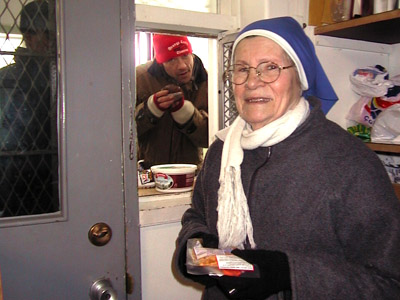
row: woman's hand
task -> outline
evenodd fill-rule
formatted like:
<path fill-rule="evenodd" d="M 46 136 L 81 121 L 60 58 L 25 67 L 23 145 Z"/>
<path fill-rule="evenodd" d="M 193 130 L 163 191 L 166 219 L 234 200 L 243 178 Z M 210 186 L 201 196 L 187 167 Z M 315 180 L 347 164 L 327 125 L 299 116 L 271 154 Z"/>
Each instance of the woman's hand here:
<path fill-rule="evenodd" d="M 261 300 L 266 298 L 281 291 L 290 290 L 291 286 L 290 281 L 290 273 L 288 259 L 286 254 L 278 251 L 258 250 L 240 250 L 236 249 L 231 252 L 237 256 L 256 266 L 260 274 L 259 278 L 223 276 L 217 279 L 217 283 L 220 288 L 226 295 L 230 299 L 250 299 Z"/>
<path fill-rule="evenodd" d="M 187 273 L 186 266 L 186 251 L 182 251 L 178 259 L 178 266 L 181 272 L 185 277 L 190 279 L 195 282 L 199 283 L 207 287 L 215 286 L 217 283 L 215 276 L 203 275 L 194 275 Z M 212 234 L 200 232 L 189 238 L 198 238 L 202 240 L 202 246 L 209 248 L 218 248 L 218 237 Z"/>

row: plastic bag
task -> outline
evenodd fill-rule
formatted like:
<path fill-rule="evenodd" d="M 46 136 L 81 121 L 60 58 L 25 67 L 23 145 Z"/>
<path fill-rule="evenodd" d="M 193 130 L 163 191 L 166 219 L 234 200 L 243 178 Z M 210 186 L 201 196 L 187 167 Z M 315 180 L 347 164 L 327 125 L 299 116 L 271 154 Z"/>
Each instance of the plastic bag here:
<path fill-rule="evenodd" d="M 374 98 L 366 97 L 361 97 L 351 108 L 347 116 L 347 119 L 351 120 L 368 127 L 373 127 L 377 117 L 385 110 L 392 105 L 400 103 L 399 96 L 395 97 L 372 97 Z"/>
<path fill-rule="evenodd" d="M 355 103 L 354 103 L 349 112 L 346 118 L 350 120 L 354 121 L 365 126 L 370 127 L 373 125 L 373 121 L 369 112 L 366 108 L 371 100 L 371 98 L 369 97 L 362 97 Z"/>
<path fill-rule="evenodd" d="M 394 75 L 396 76 L 391 77 L 391 80 L 395 85 L 400 86 L 400 74 L 398 75 Z"/>
<path fill-rule="evenodd" d="M 358 94 L 365 97 L 380 97 L 386 95 L 388 88 L 392 87 L 393 83 L 388 79 L 388 74 L 385 69 L 381 66 L 378 65 L 374 67 L 368 67 L 357 69 L 349 76 L 350 81 L 352 85 L 352 89 Z"/>
<path fill-rule="evenodd" d="M 230 253 L 231 249 L 224 249 L 206 248 L 202 246 L 202 240 L 197 238 L 187 240 L 186 263 L 186 267 L 189 274 L 197 275 L 224 276 L 258 277 L 258 273 L 253 265 L 238 257 Z"/>
<path fill-rule="evenodd" d="M 394 104 L 388 108 L 383 111 L 376 119 L 374 124 L 371 130 L 371 141 L 377 143 L 383 143 L 400 144 L 400 104 Z"/>

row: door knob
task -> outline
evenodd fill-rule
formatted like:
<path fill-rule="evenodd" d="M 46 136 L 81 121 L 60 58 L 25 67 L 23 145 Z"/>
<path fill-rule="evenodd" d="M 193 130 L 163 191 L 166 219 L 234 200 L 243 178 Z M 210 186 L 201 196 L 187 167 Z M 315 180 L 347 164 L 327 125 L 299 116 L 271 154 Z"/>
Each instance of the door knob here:
<path fill-rule="evenodd" d="M 117 300 L 117 294 L 111 283 L 109 279 L 102 278 L 100 279 L 99 279 L 93 283 L 90 289 L 90 300 Z"/>

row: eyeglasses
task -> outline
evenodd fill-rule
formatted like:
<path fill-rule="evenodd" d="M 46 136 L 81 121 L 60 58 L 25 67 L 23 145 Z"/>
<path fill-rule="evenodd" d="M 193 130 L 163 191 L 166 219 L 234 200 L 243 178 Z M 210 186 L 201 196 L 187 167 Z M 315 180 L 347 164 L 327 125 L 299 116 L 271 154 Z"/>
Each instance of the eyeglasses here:
<path fill-rule="evenodd" d="M 279 78 L 281 71 L 289 68 L 294 67 L 294 65 L 286 66 L 280 66 L 275 63 L 271 62 L 262 62 L 256 67 L 252 67 L 241 64 L 235 64 L 225 72 L 225 80 L 228 80 L 234 84 L 239 85 L 244 84 L 248 79 L 250 73 L 250 69 L 255 69 L 256 74 L 260 80 L 266 83 L 271 83 L 275 81 Z"/>

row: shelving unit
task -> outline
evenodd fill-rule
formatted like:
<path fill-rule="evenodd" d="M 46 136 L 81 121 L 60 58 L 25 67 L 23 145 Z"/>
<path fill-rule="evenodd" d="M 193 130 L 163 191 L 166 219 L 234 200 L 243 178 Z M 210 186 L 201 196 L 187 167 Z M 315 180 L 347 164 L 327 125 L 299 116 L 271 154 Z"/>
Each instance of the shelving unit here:
<path fill-rule="evenodd" d="M 386 144 L 370 143 L 366 143 L 369 148 L 376 152 L 391 153 L 395 153 L 400 155 L 400 144 Z M 400 201 L 400 184 L 393 184 L 396 194 Z"/>
<path fill-rule="evenodd" d="M 383 152 L 396 153 L 400 154 L 400 144 L 389 144 L 371 143 L 366 143 L 371 150 L 378 152 Z"/>
<path fill-rule="evenodd" d="M 386 44 L 395 44 L 400 43 L 400 22 L 400 9 L 390 11 L 354 19 L 333 24 L 320 26 L 316 26 L 314 30 L 314 34 L 356 40 Z M 395 153 L 400 155 L 400 145 L 392 144 L 388 144 L 366 143 L 369 148 L 376 152 L 391 153 Z M 400 184 L 393 184 L 397 196 L 400 201 Z"/>
<path fill-rule="evenodd" d="M 387 44 L 395 44 L 400 43 L 400 9 L 390 11 L 381 13 L 359 18 L 328 25 L 319 26 L 315 27 L 314 32 L 315 35 L 321 35 L 342 38 Z"/>

